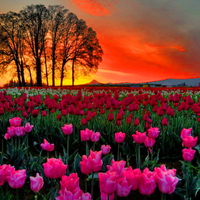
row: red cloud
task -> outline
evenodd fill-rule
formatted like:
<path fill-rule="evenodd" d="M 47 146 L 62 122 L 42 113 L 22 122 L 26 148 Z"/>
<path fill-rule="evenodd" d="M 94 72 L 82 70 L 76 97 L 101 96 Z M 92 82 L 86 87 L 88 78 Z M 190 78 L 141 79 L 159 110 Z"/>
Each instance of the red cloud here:
<path fill-rule="evenodd" d="M 73 2 L 78 8 L 91 15 L 96 16 L 104 16 L 112 14 L 112 13 L 115 9 L 115 7 L 114 7 L 117 2 L 117 0 L 72 0 L 72 4 Z"/>

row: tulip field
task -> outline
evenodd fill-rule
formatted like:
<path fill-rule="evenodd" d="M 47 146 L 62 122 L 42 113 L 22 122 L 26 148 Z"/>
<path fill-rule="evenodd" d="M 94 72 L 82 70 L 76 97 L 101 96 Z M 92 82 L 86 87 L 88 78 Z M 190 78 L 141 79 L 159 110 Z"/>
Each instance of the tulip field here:
<path fill-rule="evenodd" d="M 185 87 L 179 88 L 143 88 L 109 87 L 71 87 L 55 88 L 46 87 L 42 88 L 0 88 L 0 200 L 122 200 L 200 200 L 200 88 L 189 88 Z"/>

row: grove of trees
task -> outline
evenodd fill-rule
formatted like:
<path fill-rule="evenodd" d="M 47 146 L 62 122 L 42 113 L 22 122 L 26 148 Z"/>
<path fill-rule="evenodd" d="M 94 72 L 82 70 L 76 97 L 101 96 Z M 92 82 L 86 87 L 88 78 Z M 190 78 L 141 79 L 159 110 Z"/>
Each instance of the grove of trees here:
<path fill-rule="evenodd" d="M 4 14 L 0 14 L 0 73 L 3 75 L 12 69 L 14 74 L 17 78 L 19 86 L 26 86 L 26 82 L 30 82 L 32 84 L 35 82 L 37 86 L 50 85 L 55 86 L 55 80 L 59 80 L 60 87 L 69 72 L 70 70 L 72 77 L 72 84 L 74 86 L 75 78 L 81 75 L 89 75 L 90 73 L 94 73 L 98 70 L 98 66 L 102 59 L 103 52 L 98 40 L 96 33 L 92 28 L 87 26 L 84 20 L 80 19 L 74 14 L 70 12 L 61 5 L 57 5 L 45 7 L 44 5 L 30 5 L 21 10 L 19 13 L 13 12 L 9 12 Z"/>

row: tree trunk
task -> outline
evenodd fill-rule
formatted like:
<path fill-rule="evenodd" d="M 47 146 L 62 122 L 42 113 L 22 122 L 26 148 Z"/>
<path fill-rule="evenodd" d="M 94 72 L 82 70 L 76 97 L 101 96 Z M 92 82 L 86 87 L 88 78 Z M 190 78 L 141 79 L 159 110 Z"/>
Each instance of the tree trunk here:
<path fill-rule="evenodd" d="M 21 70 L 21 74 L 22 86 L 26 86 L 26 84 L 24 74 L 24 67 L 23 62 L 20 66 Z"/>
<path fill-rule="evenodd" d="M 74 63 L 75 65 L 75 59 L 73 59 L 72 64 L 72 86 L 74 86 L 75 78 L 75 71 L 74 66 L 75 68 Z"/>
<path fill-rule="evenodd" d="M 40 58 L 36 58 L 36 72 L 37 86 L 42 86 L 42 82 L 41 71 L 41 63 Z"/>
<path fill-rule="evenodd" d="M 47 86 L 49 86 L 48 77 L 48 72 L 47 61 L 45 48 L 44 47 L 44 52 L 45 66 L 45 72 L 46 82 Z"/>
<path fill-rule="evenodd" d="M 63 59 L 62 64 L 61 71 L 60 82 L 60 86 L 63 86 L 64 72 L 64 67 L 66 63 L 66 59 Z"/>

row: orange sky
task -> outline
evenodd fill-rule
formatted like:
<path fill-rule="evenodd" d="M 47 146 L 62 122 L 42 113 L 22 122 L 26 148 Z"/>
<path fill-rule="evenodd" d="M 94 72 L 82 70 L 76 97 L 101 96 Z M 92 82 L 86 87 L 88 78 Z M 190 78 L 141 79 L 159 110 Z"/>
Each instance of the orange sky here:
<path fill-rule="evenodd" d="M 178 0 L 174 1 L 168 0 L 48 0 L 48 4 L 46 0 L 14 0 L 0 0 L 0 12 L 18 11 L 29 4 L 37 4 L 54 5 L 58 4 L 62 5 L 78 16 L 86 21 L 87 25 L 92 27 L 96 32 L 104 52 L 103 59 L 96 74 L 89 77 L 83 77 L 76 81 L 75 84 L 88 82 L 94 79 L 104 83 L 113 82 L 113 83 L 126 82 L 141 82 L 159 80 L 169 78 L 183 78 L 200 77 L 200 28 L 199 24 L 200 16 L 199 9 L 200 5 L 200 1 L 192 0 Z M 64 83 L 70 84 L 72 80 L 68 80 Z M 4 80 L 0 79 L 1 83 Z"/>

